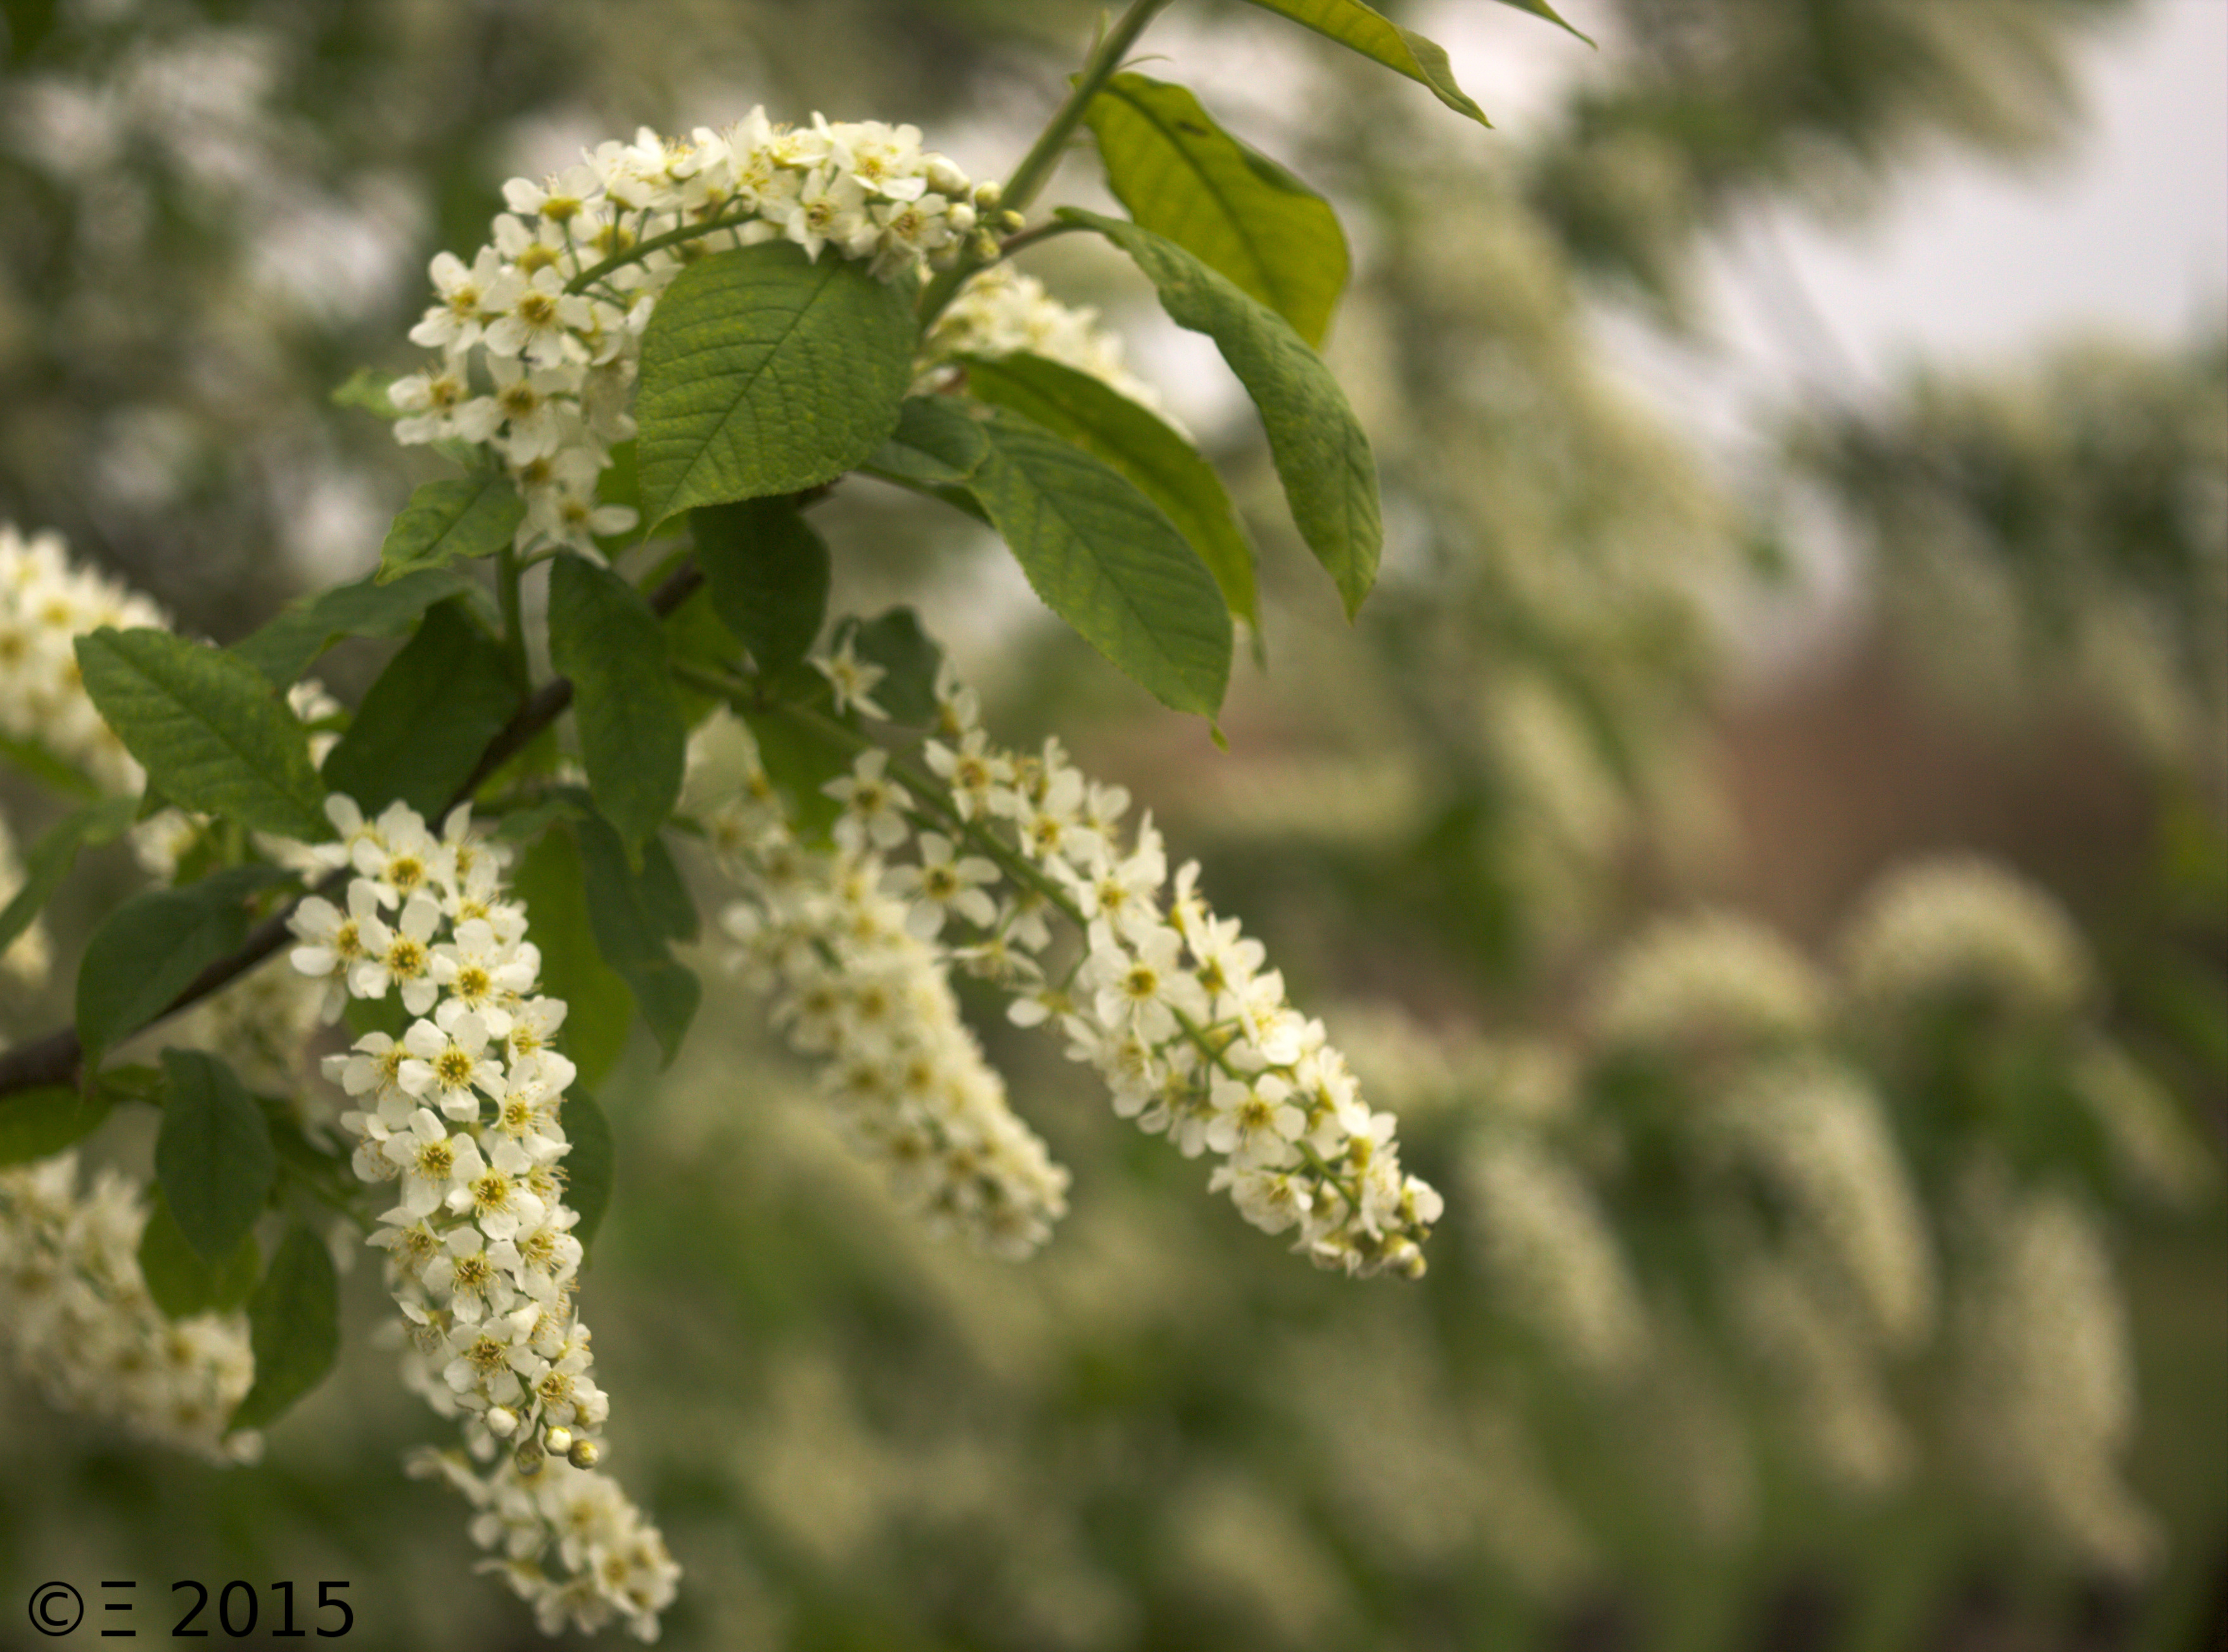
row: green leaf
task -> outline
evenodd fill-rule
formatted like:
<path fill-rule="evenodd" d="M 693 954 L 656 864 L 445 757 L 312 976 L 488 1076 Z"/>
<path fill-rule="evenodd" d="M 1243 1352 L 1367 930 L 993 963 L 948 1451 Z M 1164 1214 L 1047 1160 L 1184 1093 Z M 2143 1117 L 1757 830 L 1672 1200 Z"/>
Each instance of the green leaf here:
<path fill-rule="evenodd" d="M 88 801 L 98 799 L 103 792 L 78 766 L 59 757 L 35 738 L 16 739 L 0 733 L 0 760 L 35 779 L 55 792 Z"/>
<path fill-rule="evenodd" d="M 908 397 L 902 405 L 897 429 L 862 467 L 889 480 L 927 489 L 965 484 L 989 452 L 978 420 L 962 400 L 944 394 Z"/>
<path fill-rule="evenodd" d="M 400 1042 L 413 1019 L 396 994 L 375 999 L 350 997 L 343 1006 L 343 1021 L 351 1034 L 358 1039 L 373 1033 L 381 1034 Z"/>
<path fill-rule="evenodd" d="M 278 876 L 268 867 L 246 867 L 219 872 L 195 884 L 142 893 L 118 906 L 95 930 L 87 944 L 76 982 L 75 1021 L 87 1068 L 97 1067 L 101 1053 L 161 1015 L 206 966 L 239 948 L 250 925 L 246 898 Z"/>
<path fill-rule="evenodd" d="M 1296 22 L 1428 87 L 1444 105 L 1486 125 L 1491 125 L 1482 109 L 1459 88 L 1454 79 L 1445 50 L 1425 37 L 1396 24 L 1359 0 L 1251 0 L 1252 3 Z"/>
<path fill-rule="evenodd" d="M 590 919 L 579 855 L 571 835 L 561 827 L 551 827 L 522 857 L 513 883 L 514 893 L 527 906 L 532 938 L 541 951 L 543 989 L 568 1005 L 559 1041 L 586 1085 L 599 1085 L 624 1051 L 633 1014 L 633 999 L 624 979 L 603 960 Z"/>
<path fill-rule="evenodd" d="M 1210 336 L 1259 409 L 1271 451 L 1302 538 L 1333 577 L 1351 619 L 1375 580 L 1382 541 L 1375 464 L 1366 436 L 1328 368 L 1281 317 L 1253 300 L 1181 247 L 1135 224 L 1073 208 L 1060 208 L 1059 217 L 1098 231 L 1123 249 L 1155 284 L 1164 308 L 1179 325 Z"/>
<path fill-rule="evenodd" d="M 255 1382 L 234 1412 L 227 1431 L 267 1426 L 323 1380 L 333 1364 L 339 1348 L 338 1293 L 331 1258 L 322 1239 L 298 1222 L 289 1227 L 265 1276 L 247 1302 Z"/>
<path fill-rule="evenodd" d="M 880 282 L 856 262 L 830 253 L 815 264 L 791 243 L 771 242 L 713 255 L 683 270 L 661 298 L 644 334 L 635 411 L 644 526 L 652 528 L 686 508 L 797 491 L 832 479 L 868 458 L 893 431 L 910 382 L 918 331 L 909 284 Z"/>
<path fill-rule="evenodd" d="M 669 658 L 675 671 L 675 690 L 686 725 L 692 730 L 727 701 L 723 698 L 682 680 L 684 664 L 718 674 L 732 674 L 744 656 L 744 646 L 719 617 L 707 587 L 701 584 L 680 605 L 665 615 L 662 624 L 667 640 Z"/>
<path fill-rule="evenodd" d="M 64 816 L 46 830 L 22 858 L 23 881 L 0 912 L 0 954 L 4 954 L 18 937 L 34 922 L 70 870 L 81 847 L 112 842 L 134 823 L 138 800 L 121 797 L 90 804 Z"/>
<path fill-rule="evenodd" d="M 701 996 L 698 977 L 671 957 L 669 943 L 694 939 L 699 925 L 695 906 L 662 840 L 653 836 L 644 843 L 638 873 L 630 864 L 618 832 L 604 818 L 592 816 L 575 823 L 590 925 L 605 960 L 626 981 L 669 1065 L 676 1054 Z"/>
<path fill-rule="evenodd" d="M 572 795 L 561 793 L 549 795 L 502 816 L 492 834 L 499 841 L 515 843 L 534 842 L 554 823 L 580 818 L 590 812 L 584 801 L 576 802 Z"/>
<path fill-rule="evenodd" d="M 451 602 L 429 609 L 415 637 L 399 651 L 366 693 L 349 727 L 327 757 L 322 774 L 329 788 L 355 798 L 368 817 L 399 797 L 429 819 L 440 812 L 473 769 L 488 745 L 516 709 L 521 695 L 504 650 Z"/>
<path fill-rule="evenodd" d="M 568 554 L 555 558 L 551 572 L 548 630 L 552 663 L 574 687 L 574 709 L 590 789 L 600 813 L 619 830 L 631 854 L 665 823 L 679 795 L 685 762 L 686 727 L 669 672 L 666 637 L 652 608 L 630 584 L 607 569 Z"/>
<path fill-rule="evenodd" d="M 566 1201 L 579 1216 L 571 1233 L 585 1247 L 590 1244 L 607 1210 L 613 1188 L 615 1171 L 614 1142 L 607 1116 L 589 1092 L 577 1086 L 568 1092 L 561 1106 L 561 1122 L 571 1147 L 561 1162 L 566 1180 Z"/>
<path fill-rule="evenodd" d="M 401 419 L 405 414 L 392 400 L 391 389 L 395 375 L 367 367 L 359 367 L 348 379 L 332 390 L 328 400 L 336 407 L 359 407 L 390 422 Z"/>
<path fill-rule="evenodd" d="M 266 1206 L 277 1170 L 277 1156 L 263 1112 L 225 1062 L 203 1052 L 170 1047 L 162 1053 L 166 1086 L 163 1120 L 155 1150 L 155 1166 L 165 1201 L 181 1233 L 196 1255 L 214 1267 L 227 1263 Z"/>
<path fill-rule="evenodd" d="M 763 714 L 746 712 L 741 714 L 757 745 L 760 761 L 774 787 L 787 799 L 789 816 L 801 840 L 824 843 L 842 807 L 822 789 L 829 781 L 851 772 L 855 751 L 816 727 L 779 714 Z"/>
<path fill-rule="evenodd" d="M 282 689 L 291 685 L 329 648 L 345 637 L 403 637 L 428 607 L 474 588 L 469 580 L 455 571 L 426 568 L 381 584 L 377 574 L 323 592 L 311 599 L 291 605 L 230 650 Z"/>
<path fill-rule="evenodd" d="M 944 656 L 938 645 L 927 635 L 913 609 L 900 605 L 867 621 L 848 618 L 838 630 L 837 646 L 848 639 L 858 658 L 881 668 L 885 674 L 872 695 L 898 725 L 932 728 L 938 714 L 934 685 Z"/>
<path fill-rule="evenodd" d="M 1553 22 L 1590 46 L 1597 45 L 1591 37 L 1577 29 L 1565 19 L 1545 0 L 1501 0 L 1502 3 Z"/>
<path fill-rule="evenodd" d="M 208 1312 L 227 1312 L 245 1303 L 252 1291 L 260 1273 L 261 1256 L 252 1233 L 243 1236 L 234 1252 L 214 1265 L 195 1253 L 179 1228 L 158 1186 L 153 1192 L 148 1220 L 143 1230 L 137 1258 L 150 1296 L 166 1317 L 175 1321 Z"/>
<path fill-rule="evenodd" d="M 1188 89 L 1132 73 L 1115 75 L 1086 110 L 1111 190 L 1137 223 L 1183 246 L 1245 291 L 1284 316 L 1310 346 L 1321 346 L 1350 270 L 1346 240 L 1330 204 L 1282 166 L 1221 130 Z"/>
<path fill-rule="evenodd" d="M 59 1153 L 98 1129 L 111 1111 L 112 1098 L 99 1089 L 85 1097 L 67 1086 L 42 1086 L 0 1099 L 0 1167 L 28 1162 Z"/>
<path fill-rule="evenodd" d="M 698 507 L 690 514 L 691 532 L 714 605 L 728 630 L 748 649 L 759 672 L 771 676 L 792 668 L 806 656 L 824 621 L 831 576 L 829 548 L 788 497 L 778 496 L 722 505 Z"/>
<path fill-rule="evenodd" d="M 1112 465 L 1162 509 L 1207 566 L 1232 611 L 1258 626 L 1258 605 L 1252 551 L 1218 475 L 1185 439 L 1145 409 L 1096 378 L 1043 357 L 1019 353 L 997 359 L 966 357 L 969 390 L 985 401 L 1012 409 L 1069 440 Z"/>
<path fill-rule="evenodd" d="M 512 478 L 498 471 L 486 471 L 462 478 L 449 478 L 420 484 L 391 525 L 382 545 L 377 583 L 390 584 L 413 572 L 445 567 L 456 560 L 490 556 L 511 544 L 527 509 Z"/>
<path fill-rule="evenodd" d="M 317 842 L 332 835 L 322 809 L 324 791 L 311 762 L 306 732 L 271 683 L 244 660 L 161 630 L 102 628 L 74 641 L 85 686 L 99 710 L 147 772 L 150 784 L 181 807 L 301 841 Z"/>
<path fill-rule="evenodd" d="M 1110 660 L 1172 708 L 1211 716 L 1220 706 L 1229 672 L 1232 628 L 1225 599 L 1202 561 L 1157 506 L 1110 465 L 1018 414 L 1001 409 L 983 426 L 990 451 L 969 484 L 1042 600 Z"/>

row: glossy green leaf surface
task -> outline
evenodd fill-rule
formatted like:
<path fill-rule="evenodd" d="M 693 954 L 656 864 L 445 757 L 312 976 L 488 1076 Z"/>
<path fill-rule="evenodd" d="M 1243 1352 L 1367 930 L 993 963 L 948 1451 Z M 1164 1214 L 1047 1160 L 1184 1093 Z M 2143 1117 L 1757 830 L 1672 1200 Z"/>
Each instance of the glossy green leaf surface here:
<path fill-rule="evenodd" d="M 162 1124 L 155 1150 L 156 1172 L 171 1218 L 194 1253 L 214 1268 L 227 1265 L 266 1206 L 277 1169 L 276 1153 L 262 1110 L 224 1061 L 203 1052 L 173 1048 L 163 1052 L 164 1086 Z"/>
<path fill-rule="evenodd" d="M 1135 221 L 1185 247 L 1243 291 L 1283 316 L 1309 344 L 1320 348 L 1350 271 L 1345 236 L 1328 202 L 1281 165 L 1221 130 L 1188 88 L 1131 73 L 1113 76 L 1086 112 L 1110 187 Z"/>
<path fill-rule="evenodd" d="M 214 1265 L 197 1255 L 181 1232 L 157 1188 L 136 1254 L 150 1296 L 166 1317 L 176 1321 L 204 1313 L 228 1311 L 245 1303 L 260 1275 L 261 1257 L 252 1233 L 244 1235 L 232 1253 Z"/>
<path fill-rule="evenodd" d="M 289 1228 L 264 1277 L 247 1303 L 255 1381 L 232 1416 L 229 1430 L 263 1427 L 275 1420 L 322 1381 L 335 1361 L 340 1343 L 337 1279 L 326 1245 L 315 1233 L 298 1223 Z"/>
<path fill-rule="evenodd" d="M 349 637 L 399 637 L 407 634 L 429 606 L 471 589 L 470 581 L 456 571 L 426 568 L 381 583 L 376 575 L 329 590 L 304 602 L 291 605 L 230 650 L 281 688 L 290 686 L 334 643 Z"/>
<path fill-rule="evenodd" d="M 202 969 L 240 946 L 250 923 L 246 898 L 277 875 L 268 868 L 249 867 L 221 871 L 191 885 L 142 892 L 116 908 L 94 931 L 86 945 L 76 982 L 75 1023 L 88 1067 L 97 1066 L 101 1053 L 163 1013 Z"/>
<path fill-rule="evenodd" d="M 969 388 L 983 400 L 1010 408 L 1082 447 L 1115 468 L 1162 509 L 1207 565 L 1232 613 L 1258 624 L 1258 604 L 1253 555 L 1221 480 L 1188 441 L 1146 409 L 1089 375 L 1042 357 L 1018 353 L 997 359 L 967 358 Z"/>
<path fill-rule="evenodd" d="M 1154 283 L 1164 308 L 1179 325 L 1209 335 L 1257 406 L 1296 524 L 1304 541 L 1335 580 L 1349 618 L 1355 613 L 1375 580 L 1383 536 L 1375 464 L 1367 438 L 1329 369 L 1282 317 L 1241 291 L 1186 249 L 1133 223 L 1072 208 L 1062 208 L 1060 218 L 1094 229 L 1121 247 Z"/>
<path fill-rule="evenodd" d="M 562 1123 L 572 1148 L 563 1159 L 567 1201 L 579 1217 L 571 1233 L 585 1247 L 590 1245 L 609 1207 L 615 1179 L 615 1150 L 610 1124 L 601 1106 L 586 1089 L 576 1088 L 568 1092 L 562 1108 Z"/>
<path fill-rule="evenodd" d="M 419 571 L 439 569 L 458 560 L 491 556 L 512 543 L 527 509 L 513 479 L 499 471 L 486 471 L 464 477 L 438 480 L 420 485 L 391 525 L 383 542 L 376 582 L 387 585 Z"/>
<path fill-rule="evenodd" d="M 67 875 L 82 847 L 112 842 L 131 826 L 137 814 L 137 799 L 122 797 L 90 804 L 70 813 L 48 829 L 22 857 L 22 883 L 0 912 L 0 954 L 3 954 L 34 921 Z"/>
<path fill-rule="evenodd" d="M 1226 687 L 1232 646 L 1231 619 L 1222 595 L 1205 565 L 1158 506 L 1106 462 L 1028 419 L 1002 408 L 983 426 L 989 450 L 968 484 L 1043 601 L 1112 663 L 1173 709 L 1213 716 Z"/>
<path fill-rule="evenodd" d="M 541 983 L 546 994 L 566 1002 L 568 1012 L 558 1035 L 559 1047 L 574 1062 L 584 1085 L 599 1085 L 624 1050 L 633 1017 L 634 1000 L 624 979 L 603 959 L 589 917 L 579 855 L 570 831 L 560 824 L 548 827 L 522 857 L 511 884 L 515 893 L 527 906 L 532 936 L 541 954 Z"/>
<path fill-rule="evenodd" d="M 0 1108 L 0 1167 L 28 1162 L 59 1153 L 93 1132 L 106 1119 L 112 1104 L 108 1095 L 98 1089 L 85 1098 L 66 1085 L 44 1086 L 11 1095 Z"/>
<path fill-rule="evenodd" d="M 656 614 L 638 592 L 611 570 L 570 554 L 557 556 L 551 567 L 548 625 L 552 664 L 574 685 L 573 708 L 591 791 L 600 814 L 618 829 L 632 852 L 664 823 L 680 791 L 685 759 L 686 725 L 669 669 L 667 640 Z"/>
<path fill-rule="evenodd" d="M 270 681 L 243 659 L 163 631 L 101 629 L 76 638 L 75 649 L 86 687 L 99 710 L 148 774 L 150 785 L 180 807 L 234 821 L 252 829 L 314 842 L 332 835 L 322 809 L 324 789 L 310 759 L 307 733 Z"/>
<path fill-rule="evenodd" d="M 419 630 L 368 689 L 349 728 L 326 758 L 322 774 L 330 790 L 353 797 L 368 817 L 398 798 L 430 819 L 438 815 L 474 768 L 486 746 L 515 713 L 522 695 L 503 649 L 451 603 L 430 609 Z"/>
<path fill-rule="evenodd" d="M 772 242 L 712 255 L 682 271 L 662 295 L 644 335 L 635 412 L 643 526 L 651 529 L 683 509 L 795 492 L 829 480 L 866 460 L 893 430 L 911 380 L 917 329 L 907 285 L 878 280 L 859 263 L 827 251 L 814 263 L 793 243 Z"/>
<path fill-rule="evenodd" d="M 617 831 L 601 818 L 591 816 L 575 823 L 589 921 L 604 959 L 624 979 L 669 1063 L 674 1059 L 701 1001 L 701 987 L 696 976 L 671 956 L 670 943 L 695 938 L 699 924 L 692 900 L 663 842 L 654 836 L 643 845 L 639 871 L 630 864 Z"/>
<path fill-rule="evenodd" d="M 759 671 L 770 676 L 797 665 L 809 652 L 826 618 L 832 563 L 827 546 L 787 496 L 698 508 L 690 514 L 691 533 L 714 606 L 729 631 L 747 648 Z"/>
<path fill-rule="evenodd" d="M 1453 75 L 1446 52 L 1433 41 L 1393 22 L 1360 0 L 1251 0 L 1252 3 L 1293 21 L 1423 85 L 1449 107 L 1484 125 L 1490 125 L 1482 108 L 1459 88 Z"/>

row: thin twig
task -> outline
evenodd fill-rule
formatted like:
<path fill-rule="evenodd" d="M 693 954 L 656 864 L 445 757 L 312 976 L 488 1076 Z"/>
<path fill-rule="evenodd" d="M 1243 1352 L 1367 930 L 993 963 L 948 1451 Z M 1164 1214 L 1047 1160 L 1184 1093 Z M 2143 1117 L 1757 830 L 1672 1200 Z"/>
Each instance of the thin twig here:
<path fill-rule="evenodd" d="M 344 868 L 332 873 L 259 923 L 236 951 L 208 964 L 170 1004 L 134 1033 L 159 1023 L 226 986 L 277 952 L 290 938 L 289 918 L 303 899 L 336 889 L 348 875 Z M 554 722 L 570 704 L 573 688 L 568 678 L 555 677 L 535 690 L 493 738 L 471 772 L 439 812 L 442 816 L 469 798 L 485 780 Z M 74 1027 L 67 1027 L 0 1055 L 0 1104 L 10 1096 L 40 1087 L 81 1084 L 82 1048 Z M 676 610 L 701 586 L 703 577 L 692 560 L 674 571 L 649 598 L 650 605 L 662 618 Z"/>

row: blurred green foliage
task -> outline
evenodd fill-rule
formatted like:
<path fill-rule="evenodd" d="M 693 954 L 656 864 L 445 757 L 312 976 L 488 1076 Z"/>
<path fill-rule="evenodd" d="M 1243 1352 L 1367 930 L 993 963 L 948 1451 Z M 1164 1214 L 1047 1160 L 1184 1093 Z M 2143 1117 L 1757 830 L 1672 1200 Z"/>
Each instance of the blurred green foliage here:
<path fill-rule="evenodd" d="M 1565 13 L 1609 48 L 1540 132 L 1489 134 L 1329 54 L 1265 144 L 1339 199 L 1360 252 L 1331 355 L 1380 457 L 1391 533 L 1385 580 L 1354 631 L 1335 622 L 1258 448 L 1208 432 L 1259 542 L 1266 672 L 1235 686 L 1219 765 L 1068 639 L 1016 621 L 970 639 L 1014 741 L 1053 729 L 1139 793 L 1330 1026 L 1450 1211 L 1418 1287 L 1316 1277 L 1200 1194 L 1199 1169 L 1117 1121 L 1041 1047 L 993 1037 L 1021 1109 L 1076 1173 L 1075 1212 L 1041 1258 L 1016 1270 L 922 1241 L 825 1130 L 800 1072 L 739 1013 L 705 1015 L 671 1072 L 638 1035 L 605 1085 L 618 1181 L 586 1282 L 622 1470 L 687 1568 L 675 1645 L 817 1649 L 2195 1646 L 2228 1541 L 2228 1323 L 2217 1162 L 2228 1077 L 2228 905 L 2220 848 L 2228 605 L 2228 350 L 2081 347 L 2001 382 L 1934 375 L 1865 407 L 1793 409 L 1768 485 L 1739 496 L 1686 437 L 1614 387 L 1588 306 L 1635 298 L 1661 323 L 1692 322 L 1699 252 L 1740 207 L 1860 211 L 1934 150 L 2029 155 L 2067 133 L 2075 53 L 2123 0 L 1572 0 Z M 1089 10 L 1000 0 L 778 3 L 10 3 L 0 130 L 0 516 L 53 527 L 221 639 L 243 634 L 295 589 L 364 569 L 417 471 L 375 421 L 325 401 L 361 362 L 399 369 L 430 252 L 477 244 L 503 177 L 567 143 L 771 108 L 912 119 L 980 171 L 1041 117 L 1087 33 Z M 1744 587 L 1798 483 L 1864 538 L 1901 646 L 1968 715 L 1977 683 L 2006 740 L 2076 705 L 2102 717 L 2154 837 L 2097 846 L 2058 976 L 2001 967 L 2011 896 L 1962 931 L 1988 969 L 1916 976 L 1861 956 L 1769 939 L 1725 952 L 1644 920 L 1725 887 L 1738 850 L 1713 769 L 1722 592 Z M 241 1470 L 144 1457 L 16 1393 L 0 1425 L 0 1578 L 136 1576 L 150 1610 L 170 1578 L 346 1578 L 370 1646 L 535 1644 L 504 1595 L 472 1578 L 459 1508 L 394 1465 L 426 1425 L 372 1344 L 372 1269 L 344 1285 L 343 1370 Z M 1939 1334 L 1858 1335 L 1801 1174 L 1738 1135 L 1825 1071 L 1877 1105 L 1916 1203 Z M 2040 1350 L 2132 1360 L 2132 1391 L 2065 1425 L 2087 1443 L 2071 1486 L 2041 1444 L 1990 1457 L 1975 1416 L 2016 1414 L 2039 1256 L 2078 1282 L 2090 1317 Z M 842 603 L 925 586 L 963 610 L 979 548 L 956 518 L 916 534 L 886 497 L 861 489 L 824 511 Z M 1544 1303 L 1588 1278 L 1623 1279 L 1636 1339 L 1590 1367 Z M 1615 1030 L 1649 967 L 1673 1007 L 1661 1036 Z M 1239 5 L 1203 9 L 1202 42 L 1252 40 L 1265 20 Z M 1527 1230 L 1495 1187 L 1571 1193 Z M 1879 1424 L 1899 1439 L 1849 1473 L 1847 1430 Z M 58 1004 L 11 995 L 0 1027 L 35 1033 Z M 2052 1514 L 2110 1505 L 2108 1537 Z"/>

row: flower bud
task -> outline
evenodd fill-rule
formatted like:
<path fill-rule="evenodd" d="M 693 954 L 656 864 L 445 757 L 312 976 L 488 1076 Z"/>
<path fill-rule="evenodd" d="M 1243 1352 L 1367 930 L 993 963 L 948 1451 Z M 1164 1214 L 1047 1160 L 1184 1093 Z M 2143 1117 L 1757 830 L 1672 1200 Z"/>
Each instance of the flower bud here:
<path fill-rule="evenodd" d="M 977 218 L 975 208 L 964 202 L 959 202 L 949 207 L 946 215 L 947 223 L 955 233 L 964 234 L 976 227 Z"/>
<path fill-rule="evenodd" d="M 978 184 L 973 193 L 974 204 L 980 209 L 986 211 L 996 208 L 1002 199 L 1002 186 L 998 181 L 991 180 Z"/>
<path fill-rule="evenodd" d="M 573 1443 L 573 1436 L 569 1429 L 560 1425 L 553 1425 L 547 1430 L 544 1436 L 544 1445 L 552 1456 L 565 1456 L 569 1452 Z"/>
<path fill-rule="evenodd" d="M 503 1405 L 490 1406 L 484 1418 L 485 1425 L 492 1434 L 500 1438 L 508 1437 L 515 1431 L 520 1420 L 515 1412 Z"/>
<path fill-rule="evenodd" d="M 538 1440 L 529 1437 L 520 1444 L 514 1456 L 515 1466 L 521 1476 L 530 1478 L 538 1474 L 544 1465 L 546 1456 L 543 1447 Z"/>
<path fill-rule="evenodd" d="M 585 1437 L 573 1441 L 567 1454 L 567 1459 L 573 1467 L 584 1470 L 593 1468 L 599 1459 L 600 1450 L 597 1442 Z"/>
<path fill-rule="evenodd" d="M 998 222 L 1007 233 L 1016 233 L 1025 227 L 1026 219 L 1019 211 L 1007 210 L 998 214 Z"/>

